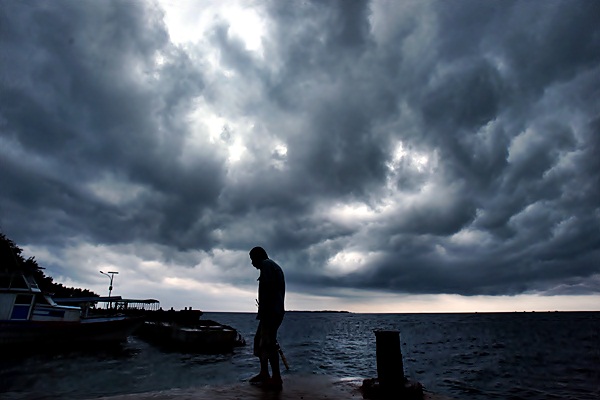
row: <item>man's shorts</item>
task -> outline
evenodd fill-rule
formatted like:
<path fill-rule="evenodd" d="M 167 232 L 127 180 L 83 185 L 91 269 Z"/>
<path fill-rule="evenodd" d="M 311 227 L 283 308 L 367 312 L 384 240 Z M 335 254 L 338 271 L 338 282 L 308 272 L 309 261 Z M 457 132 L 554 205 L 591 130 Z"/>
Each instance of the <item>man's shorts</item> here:
<path fill-rule="evenodd" d="M 282 320 L 274 321 L 261 321 L 259 323 L 254 340 L 253 354 L 258 357 L 264 356 L 269 357 L 277 352 L 277 332 Z"/>

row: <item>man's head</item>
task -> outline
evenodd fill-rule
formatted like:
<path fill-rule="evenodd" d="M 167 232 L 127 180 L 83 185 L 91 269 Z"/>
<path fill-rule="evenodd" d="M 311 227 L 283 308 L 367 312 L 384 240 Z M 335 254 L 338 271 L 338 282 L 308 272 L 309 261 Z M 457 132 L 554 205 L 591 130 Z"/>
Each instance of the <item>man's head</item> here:
<path fill-rule="evenodd" d="M 253 267 L 254 266 L 258 269 L 260 265 L 261 261 L 262 261 L 268 258 L 268 256 L 265 250 L 261 247 L 253 247 L 249 254 L 252 262 Z"/>

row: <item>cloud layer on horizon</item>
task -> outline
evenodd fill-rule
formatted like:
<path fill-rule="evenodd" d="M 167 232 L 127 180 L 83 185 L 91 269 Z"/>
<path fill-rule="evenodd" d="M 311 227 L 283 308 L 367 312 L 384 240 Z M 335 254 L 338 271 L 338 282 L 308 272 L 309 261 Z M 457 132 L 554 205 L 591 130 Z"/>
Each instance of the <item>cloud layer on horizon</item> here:
<path fill-rule="evenodd" d="M 263 24 L 259 47 L 253 49 L 236 31 L 225 7 L 195 34 L 194 42 L 176 43 L 170 35 L 163 7 L 177 7 L 176 3 L 110 1 L 105 2 L 20 2 L 0 3 L 0 186 L 0 221 L 3 232 L 30 250 L 56 274 L 82 284 L 96 279 L 98 264 L 116 265 L 154 283 L 166 278 L 249 287 L 247 252 L 253 245 L 263 245 L 284 268 L 292 290 L 322 296 L 334 290 L 355 289 L 407 294 L 512 295 L 527 293 L 557 295 L 600 294 L 600 3 L 583 1 L 547 3 L 463 1 L 460 7 L 448 2 L 251 2 L 244 9 Z M 210 7 L 199 7 L 188 17 L 209 13 Z"/>

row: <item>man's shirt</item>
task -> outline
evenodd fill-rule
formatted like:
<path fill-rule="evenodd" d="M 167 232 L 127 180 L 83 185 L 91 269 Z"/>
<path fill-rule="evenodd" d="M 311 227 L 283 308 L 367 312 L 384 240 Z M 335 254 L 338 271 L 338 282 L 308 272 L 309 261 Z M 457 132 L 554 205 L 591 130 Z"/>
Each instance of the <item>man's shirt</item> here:
<path fill-rule="evenodd" d="M 283 271 L 277 263 L 270 259 L 266 259 L 261 262 L 260 269 L 258 295 L 259 307 L 257 319 L 265 321 L 282 321 L 285 312 L 284 308 L 285 290 L 285 280 Z"/>

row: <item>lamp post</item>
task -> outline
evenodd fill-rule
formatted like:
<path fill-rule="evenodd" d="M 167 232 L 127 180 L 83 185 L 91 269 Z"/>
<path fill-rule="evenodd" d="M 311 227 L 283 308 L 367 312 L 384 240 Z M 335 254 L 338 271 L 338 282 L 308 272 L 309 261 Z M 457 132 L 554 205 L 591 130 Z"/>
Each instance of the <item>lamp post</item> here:
<path fill-rule="evenodd" d="M 109 288 L 109 297 L 110 299 L 113 287 L 113 283 L 114 275 L 120 273 L 118 272 L 110 271 L 106 273 L 102 271 L 98 271 L 102 274 L 108 277 L 109 277 L 110 281 Z M 110 300 L 109 304 L 109 307 L 112 308 L 112 302 Z"/>

